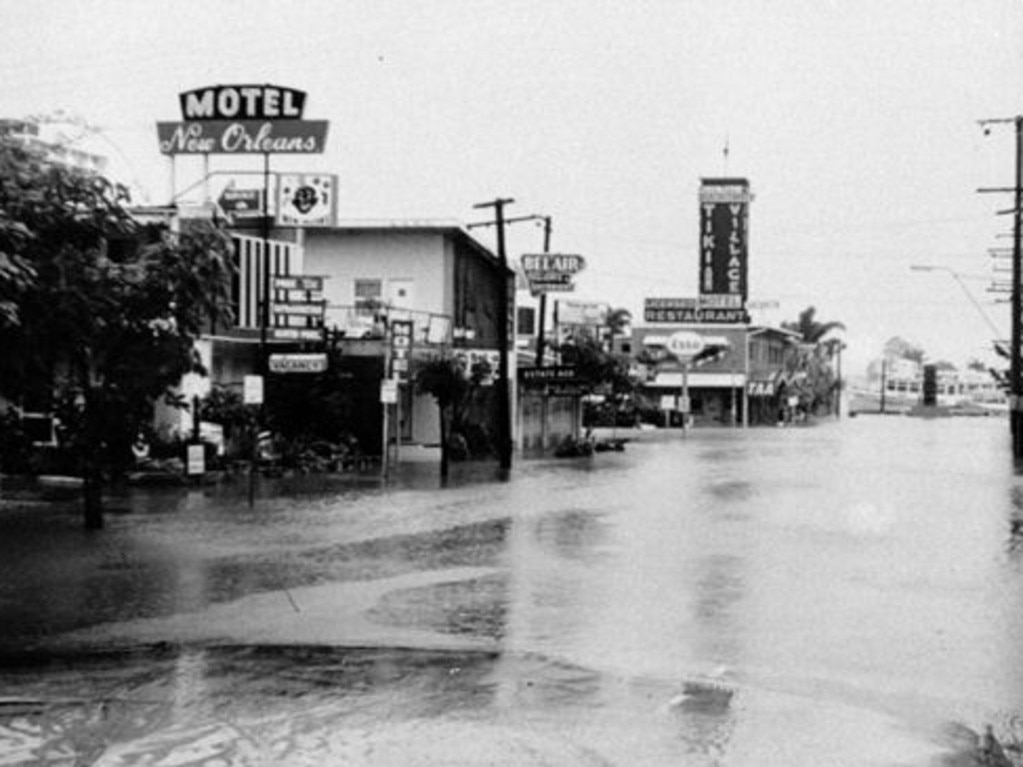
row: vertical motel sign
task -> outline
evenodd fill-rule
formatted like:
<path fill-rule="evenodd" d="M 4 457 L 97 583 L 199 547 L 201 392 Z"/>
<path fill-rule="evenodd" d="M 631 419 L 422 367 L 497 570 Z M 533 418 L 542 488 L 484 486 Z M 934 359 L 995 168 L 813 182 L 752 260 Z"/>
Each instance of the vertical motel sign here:
<path fill-rule="evenodd" d="M 411 355 L 413 331 L 413 322 L 405 320 L 396 320 L 391 322 L 391 377 L 407 381 L 409 373 L 409 363 Z"/>
<path fill-rule="evenodd" d="M 699 295 L 707 294 L 736 296 L 744 303 L 748 295 L 748 222 L 749 204 L 752 198 L 747 180 L 743 178 L 702 178 L 699 193 L 700 227 Z"/>

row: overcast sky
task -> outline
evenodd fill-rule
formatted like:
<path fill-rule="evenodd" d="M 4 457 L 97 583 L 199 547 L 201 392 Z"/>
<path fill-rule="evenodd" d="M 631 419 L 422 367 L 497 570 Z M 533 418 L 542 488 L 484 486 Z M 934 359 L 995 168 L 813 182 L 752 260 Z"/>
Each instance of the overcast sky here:
<path fill-rule="evenodd" d="M 340 216 L 354 218 L 455 218 L 469 223 L 490 216 L 471 207 L 499 196 L 515 198 L 506 215 L 552 215 L 552 250 L 583 255 L 588 261 L 573 298 L 606 301 L 642 317 L 643 298 L 696 295 L 699 179 L 719 175 L 747 176 L 756 197 L 750 212 L 750 298 L 780 304 L 758 318 L 777 324 L 814 304 L 820 319 L 844 321 L 851 365 L 863 365 L 895 334 L 922 345 L 932 359 L 988 358 L 993 323 L 1008 337 L 1008 307 L 987 291 L 993 271 L 989 248 L 1010 246 L 1011 217 L 994 215 L 1011 204 L 1011 195 L 977 195 L 977 187 L 1013 184 L 1015 146 L 1012 125 L 998 126 L 986 137 L 976 120 L 1023 113 L 1023 3 L 1018 0 L 635 0 L 295 1 L 0 0 L 0 116 L 17 117 L 62 109 L 98 125 L 114 171 L 142 189 L 136 200 L 161 204 L 170 196 L 169 160 L 157 151 L 155 122 L 180 120 L 177 93 L 211 84 L 269 82 L 307 91 L 306 118 L 331 121 L 326 154 L 274 161 L 274 168 L 338 173 Z M 542 229 L 528 222 L 508 227 L 509 257 L 542 250 Z M 218 156 L 214 169 L 259 168 L 258 159 Z M 962 274 L 913 272 L 912 264 L 935 265 Z M 179 160 L 179 189 L 197 171 Z M 490 245 L 493 233 L 475 230 Z"/>

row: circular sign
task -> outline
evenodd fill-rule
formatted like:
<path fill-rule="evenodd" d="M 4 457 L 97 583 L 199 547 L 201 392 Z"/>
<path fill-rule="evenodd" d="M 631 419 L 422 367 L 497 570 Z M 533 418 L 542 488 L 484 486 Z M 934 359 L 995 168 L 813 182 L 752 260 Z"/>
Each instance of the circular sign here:
<path fill-rule="evenodd" d="M 703 350 L 705 343 L 704 339 L 700 334 L 690 331 L 679 331 L 669 336 L 667 344 L 667 349 L 673 356 L 683 359 L 693 357 Z"/>

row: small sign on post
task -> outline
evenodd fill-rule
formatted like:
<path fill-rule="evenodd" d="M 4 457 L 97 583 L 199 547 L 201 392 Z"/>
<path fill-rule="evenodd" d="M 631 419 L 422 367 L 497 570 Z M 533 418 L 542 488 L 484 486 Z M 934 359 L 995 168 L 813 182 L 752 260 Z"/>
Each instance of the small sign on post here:
<path fill-rule="evenodd" d="M 247 375 L 244 377 L 243 390 L 243 404 L 254 404 L 258 405 L 263 403 L 263 377 L 259 375 Z"/>
<path fill-rule="evenodd" d="M 225 215 L 234 217 L 253 216 L 258 216 L 262 214 L 262 190 L 251 188 L 238 188 L 230 187 L 224 189 L 217 201 L 218 205 Z"/>
<path fill-rule="evenodd" d="M 187 475 L 192 476 L 201 475 L 205 473 L 205 445 L 201 443 L 197 444 L 189 444 L 187 447 Z"/>
<path fill-rule="evenodd" d="M 398 381 L 394 378 L 381 380 L 380 401 L 383 404 L 393 404 L 397 403 L 398 399 L 397 395 L 398 391 Z"/>

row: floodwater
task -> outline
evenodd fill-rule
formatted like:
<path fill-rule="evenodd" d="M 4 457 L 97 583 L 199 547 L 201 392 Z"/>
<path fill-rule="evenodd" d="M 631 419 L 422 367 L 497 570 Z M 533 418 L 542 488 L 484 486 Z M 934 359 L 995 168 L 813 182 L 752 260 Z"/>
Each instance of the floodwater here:
<path fill-rule="evenodd" d="M 626 451 L 576 459 L 519 460 L 505 479 L 488 467 L 456 466 L 452 482 L 441 488 L 434 464 L 402 466 L 385 486 L 373 475 L 267 482 L 250 508 L 243 487 L 143 493 L 113 498 L 106 531 L 90 534 L 60 505 L 0 512 L 0 764 L 169 765 L 346 764 L 357 765 L 968 765 L 990 727 L 1010 761 L 1019 757 L 1023 706 L 1023 478 L 1014 467 L 1004 418 L 860 417 L 803 428 L 630 432 Z"/>

